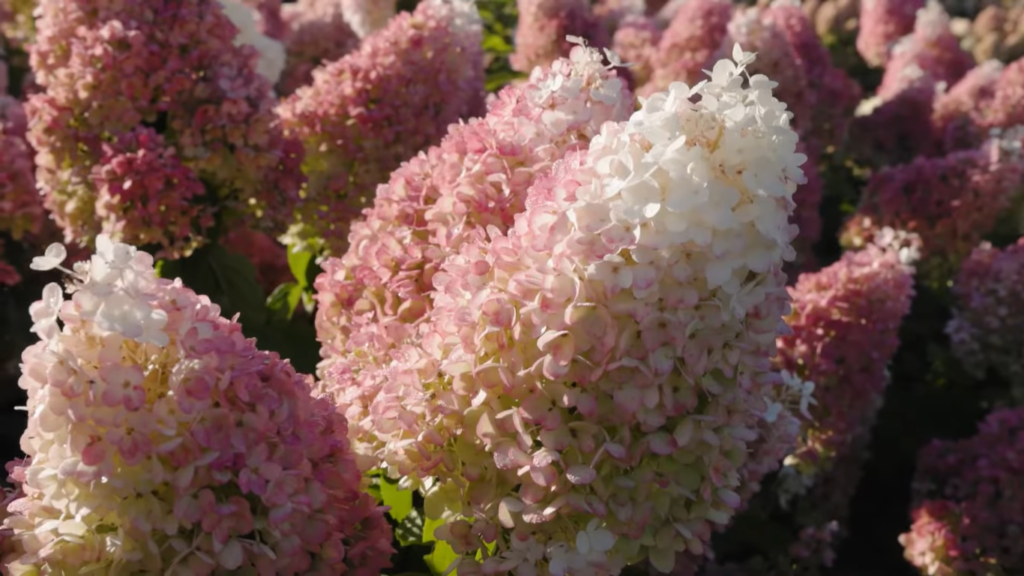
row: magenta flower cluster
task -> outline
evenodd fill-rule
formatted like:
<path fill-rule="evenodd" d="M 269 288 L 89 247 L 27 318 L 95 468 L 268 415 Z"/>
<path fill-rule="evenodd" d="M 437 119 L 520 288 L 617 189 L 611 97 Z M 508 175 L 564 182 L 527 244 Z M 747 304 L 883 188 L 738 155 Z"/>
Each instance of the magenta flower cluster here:
<path fill-rule="evenodd" d="M 549 65 L 560 57 L 568 56 L 574 45 L 566 38 L 572 36 L 581 38 L 598 47 L 606 46 L 609 42 L 603 23 L 592 11 L 589 0 L 516 0 L 519 18 L 514 40 L 515 52 L 509 56 L 509 63 L 514 70 L 530 74 L 535 67 Z"/>
<path fill-rule="evenodd" d="M 1024 399 L 1024 310 L 1020 309 L 1024 301 L 1024 239 L 1015 244 L 1001 250 L 985 243 L 976 248 L 963 263 L 953 288 L 957 301 L 952 318 L 946 328 L 955 354 L 972 375 L 983 379 L 990 368 L 1009 382 L 1017 399 Z"/>
<path fill-rule="evenodd" d="M 845 455 L 868 435 L 888 384 L 887 368 L 899 345 L 899 330 L 903 319 L 909 312 L 914 292 L 912 267 L 900 261 L 898 252 L 871 245 L 863 250 L 845 253 L 838 262 L 818 272 L 801 275 L 791 290 L 793 312 L 786 320 L 793 333 L 778 339 L 778 361 L 781 368 L 814 385 L 815 406 L 809 410 L 814 420 L 803 432 L 797 449 L 785 462 L 796 473 L 806 478 L 829 470 L 834 460 Z"/>
<path fill-rule="evenodd" d="M 269 83 L 255 72 L 255 50 L 233 45 L 237 31 L 215 0 L 136 2 L 109 2 L 90 0 L 41 0 L 38 9 L 38 37 L 31 47 L 32 67 L 44 92 L 32 96 L 26 105 L 31 121 L 29 139 L 36 151 L 37 177 L 48 208 L 69 242 L 88 243 L 100 232 L 137 244 L 155 244 L 170 256 L 182 255 L 204 242 L 216 220 L 242 219 L 257 228 L 275 231 L 283 227 L 282 210 L 295 202 L 301 180 L 299 143 L 285 139 L 277 126 Z"/>
<path fill-rule="evenodd" d="M 336 255 L 345 252 L 349 223 L 372 198 L 377 185 L 387 181 L 388 174 L 419 151 L 441 139 L 449 125 L 484 112 L 482 26 L 475 5 L 469 0 L 424 0 L 413 13 L 403 13 L 390 20 L 385 28 L 367 38 L 356 52 L 313 71 L 313 84 L 302 88 L 281 103 L 279 110 L 286 132 L 302 141 L 307 152 L 303 167 L 309 180 L 296 205 L 296 220 L 289 234 L 289 243 L 314 246 Z"/>
<path fill-rule="evenodd" d="M 996 570 L 1004 574 L 1014 574 L 1024 570 L 1024 542 L 1021 538 L 1020 525 L 1024 512 L 1024 496 L 1019 486 L 1024 473 L 1024 409 L 998 409 L 987 417 L 974 437 L 959 442 L 936 441 L 925 448 L 919 456 L 914 488 L 913 524 L 909 532 L 900 537 L 907 559 L 925 574 L 986 574 Z"/>

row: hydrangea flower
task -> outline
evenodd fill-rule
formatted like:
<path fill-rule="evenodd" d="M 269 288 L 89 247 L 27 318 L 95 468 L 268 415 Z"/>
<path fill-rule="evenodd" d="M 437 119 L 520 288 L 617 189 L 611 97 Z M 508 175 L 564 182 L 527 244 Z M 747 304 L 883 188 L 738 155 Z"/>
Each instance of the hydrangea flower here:
<path fill-rule="evenodd" d="M 283 75 L 278 84 L 279 94 L 289 95 L 299 88 L 310 83 L 312 79 L 312 71 L 322 63 L 334 61 L 358 48 L 360 41 L 348 23 L 341 7 L 337 0 L 300 0 L 295 3 L 285 5 L 282 11 L 287 30 L 284 40 L 287 52 L 287 61 Z"/>
<path fill-rule="evenodd" d="M 248 45 L 253 47 L 259 55 L 256 67 L 256 71 L 273 84 L 277 83 L 285 67 L 286 54 L 284 45 L 280 42 L 263 34 L 258 28 L 258 15 L 254 9 L 248 6 L 240 0 L 218 0 L 225 13 L 238 30 L 238 34 L 234 41 L 236 45 Z"/>
<path fill-rule="evenodd" d="M 1024 400 L 1024 308 L 1020 307 L 1024 297 L 1024 238 L 1015 244 L 1001 250 L 985 243 L 976 248 L 963 263 L 953 288 L 957 303 L 947 329 L 954 353 L 968 371 L 977 378 L 984 378 L 988 369 L 992 369 L 1010 383 L 1016 396 Z"/>
<path fill-rule="evenodd" d="M 1008 575 L 1024 571 L 1024 541 L 1020 536 L 1020 520 L 1024 515 L 1024 497 L 1020 489 L 1020 480 L 1024 473 L 1024 408 L 996 410 L 985 419 L 974 437 L 960 441 L 934 441 L 919 454 L 913 492 L 913 524 L 909 532 L 900 536 L 906 558 L 924 574 L 985 574 L 997 567 Z"/>
<path fill-rule="evenodd" d="M 848 76 L 843 69 L 834 65 L 828 51 L 816 33 L 812 23 L 799 5 L 791 0 L 775 0 L 762 12 L 762 18 L 784 36 L 798 65 L 802 69 L 806 94 L 806 109 L 791 108 L 795 116 L 794 125 L 808 149 L 819 148 L 824 151 L 830 146 L 839 146 L 844 142 L 849 122 L 857 103 L 861 100 L 862 90 L 857 82 Z"/>
<path fill-rule="evenodd" d="M 28 456 L 19 485 L 22 495 L 10 504 L 4 526 L 11 534 L 15 551 L 4 560 L 8 574 L 85 573 L 214 574 L 245 569 L 264 574 L 377 574 L 390 564 L 391 534 L 381 509 L 360 489 L 361 477 L 350 452 L 345 420 L 327 398 L 313 396 L 310 381 L 273 353 L 260 352 L 235 321 L 222 318 L 218 307 L 176 281 L 156 278 L 152 256 L 100 235 L 92 259 L 74 264 L 73 271 L 61 266 L 66 251 L 58 243 L 33 262 L 34 269 L 60 268 L 71 275 L 66 290 L 51 282 L 30 311 L 41 341 L 24 351 L 20 386 L 28 392 L 29 424 L 20 445 Z"/>
<path fill-rule="evenodd" d="M 629 71 L 635 86 L 642 86 L 648 82 L 653 72 L 653 59 L 662 34 L 662 31 L 654 19 L 642 16 L 628 16 L 620 24 L 614 34 L 612 42 L 612 51 L 621 57 L 622 62 L 629 65 Z"/>
<path fill-rule="evenodd" d="M 998 85 L 998 81 L 1005 66 L 999 61 L 991 60 L 982 63 L 972 69 L 957 82 L 936 97 L 932 114 L 932 122 L 938 150 L 946 153 L 958 150 L 975 148 L 987 137 L 986 122 L 986 113 L 991 109 Z"/>
<path fill-rule="evenodd" d="M 297 209 L 297 221 L 288 235 L 288 244 L 322 246 L 335 256 L 345 249 L 349 223 L 371 199 L 375 187 L 386 180 L 389 173 L 420 150 L 439 141 L 451 124 L 484 112 L 482 24 L 474 3 L 469 0 L 424 0 L 413 13 L 402 13 L 391 20 L 386 28 L 368 38 L 357 51 L 314 71 L 312 85 L 301 88 L 281 104 L 279 110 L 286 132 L 299 138 L 306 146 L 305 170 L 309 180 Z"/>
<path fill-rule="evenodd" d="M 603 28 L 602 23 L 593 13 L 588 0 L 516 0 L 519 17 L 514 40 L 515 52 L 509 56 L 509 63 L 514 70 L 529 73 L 536 67 L 549 65 L 560 57 L 567 56 L 575 44 L 567 40 L 567 36 L 575 36 L 586 40 L 596 46 L 600 47 L 608 45 L 607 31 Z"/>
<path fill-rule="evenodd" d="M 646 95 L 667 89 L 671 83 L 678 81 L 693 84 L 704 78 L 703 69 L 721 46 L 733 11 L 732 4 L 727 0 L 686 0 L 676 12 L 662 35 L 652 62 L 653 72 L 651 80 L 639 92 Z"/>
<path fill-rule="evenodd" d="M 341 5 L 347 22 L 359 38 L 363 38 L 384 27 L 396 12 L 397 0 L 340 0 Z M 339 0 L 330 0 L 335 2 Z"/>
<path fill-rule="evenodd" d="M 20 240 L 27 235 L 37 234 L 41 231 L 45 217 L 42 201 L 36 189 L 33 171 L 32 152 L 26 140 L 27 121 L 22 104 L 10 96 L 0 95 L 0 233 L 6 234 L 15 240 Z"/>
<path fill-rule="evenodd" d="M 528 190 L 525 208 L 506 232 L 492 226 L 443 260 L 431 279 L 432 310 L 416 331 L 374 369 L 365 371 L 336 393 L 367 404 L 358 450 L 425 494 L 427 516 L 445 521 L 434 534 L 460 552 L 459 573 L 617 574 L 624 564 L 648 559 L 664 573 L 672 570 L 677 552 L 706 553 L 712 526 L 725 524 L 740 505 L 743 471 L 759 426 L 777 412 L 771 406 L 787 392 L 769 363 L 788 303 L 781 263 L 793 257 L 792 195 L 803 176 L 788 112 L 771 94 L 773 83 L 763 76 L 744 77 L 744 65 L 754 57 L 736 48 L 733 59 L 716 63 L 710 81 L 692 87 L 679 83 L 647 100 L 628 122 L 606 123 L 587 149 L 570 153 Z M 478 563 L 473 557 L 487 541 L 497 546 Z"/>
<path fill-rule="evenodd" d="M 343 257 L 324 260 L 323 271 L 314 284 L 318 303 L 316 325 L 324 359 L 318 371 L 329 391 L 345 396 L 352 426 L 370 425 L 365 411 L 374 394 L 365 382 L 360 389 L 350 384 L 362 371 L 388 358 L 391 350 L 416 331 L 415 324 L 429 312 L 432 277 L 445 257 L 482 235 L 489 226 L 506 232 L 525 205 L 528 188 L 567 153 L 585 146 L 606 121 L 624 121 L 632 111 L 632 97 L 614 71 L 604 66 L 599 51 L 579 46 L 568 59 L 557 60 L 550 68 L 537 68 L 527 82 L 506 87 L 492 101 L 487 115 L 453 127 L 440 145 L 419 154 L 393 173 L 389 182 L 379 188 L 373 207 L 351 228 L 351 246 Z"/>
<path fill-rule="evenodd" d="M 982 147 L 974 150 L 955 152 L 939 158 L 917 158 L 911 163 L 884 169 L 874 174 L 865 187 L 858 210 L 846 223 L 842 232 L 842 241 L 846 246 L 858 247 L 869 243 L 874 235 L 886 227 L 919 235 L 922 242 L 920 256 L 941 269 L 936 271 L 941 277 L 954 272 L 959 263 L 994 227 L 1001 213 L 1008 207 L 1020 183 L 1024 166 L 1012 140 L 991 139 Z"/>
<path fill-rule="evenodd" d="M 791 291 L 793 313 L 786 320 L 793 333 L 778 339 L 779 366 L 814 384 L 816 405 L 811 410 L 814 422 L 805 428 L 796 451 L 786 459 L 786 465 L 805 478 L 830 470 L 832 462 L 868 435 L 888 383 L 887 367 L 899 347 L 899 331 L 903 318 L 908 314 L 914 293 L 913 268 L 902 262 L 896 250 L 884 250 L 873 244 L 860 251 L 845 253 L 838 262 L 816 273 L 802 274 Z"/>
<path fill-rule="evenodd" d="M 891 50 L 896 41 L 912 32 L 915 22 L 917 11 L 925 6 L 925 0 L 860 0 L 859 30 L 856 40 L 856 49 L 868 64 L 875 67 L 881 67 L 888 62 Z"/>
<path fill-rule="evenodd" d="M 917 12 L 913 31 L 895 44 L 876 95 L 886 101 L 914 84 L 929 84 L 933 86 L 952 86 L 974 67 L 973 57 L 960 47 L 958 40 L 950 29 L 949 17 L 937 0 L 929 0 L 928 4 Z"/>
<path fill-rule="evenodd" d="M 170 256 L 186 255 L 210 233 L 213 212 L 224 223 L 241 220 L 256 228 L 276 232 L 283 228 L 288 208 L 295 203 L 301 179 L 301 145 L 284 138 L 277 125 L 269 82 L 255 72 L 256 50 L 233 44 L 238 31 L 215 0 L 112 2 L 97 0 L 40 0 L 37 41 L 31 47 L 32 68 L 45 92 L 33 95 L 26 106 L 33 125 L 28 138 L 37 152 L 37 180 L 55 221 L 64 229 L 65 240 L 86 244 L 100 232 L 139 244 L 155 241 Z M 169 224 L 166 234 L 154 229 Z M 184 199 L 176 195 L 178 189 L 186 191 Z"/>

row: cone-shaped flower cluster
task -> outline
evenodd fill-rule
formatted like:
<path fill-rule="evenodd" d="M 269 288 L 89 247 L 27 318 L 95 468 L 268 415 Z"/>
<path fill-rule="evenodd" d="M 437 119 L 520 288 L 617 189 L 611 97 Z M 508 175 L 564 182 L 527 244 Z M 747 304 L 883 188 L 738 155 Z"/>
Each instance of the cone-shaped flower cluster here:
<path fill-rule="evenodd" d="M 41 199 L 36 189 L 33 172 L 32 153 L 25 139 L 27 122 L 24 110 L 20 102 L 8 96 L 0 96 L 0 234 L 5 234 L 16 240 L 20 240 L 27 234 L 39 233 L 45 217 Z"/>
<path fill-rule="evenodd" d="M 363 392 L 347 384 L 367 366 L 387 360 L 390 350 L 414 332 L 413 324 L 429 312 L 431 279 L 443 259 L 467 242 L 481 237 L 488 226 L 505 232 L 525 205 L 526 193 L 537 177 L 571 150 L 585 146 L 606 121 L 624 121 L 632 111 L 632 98 L 615 72 L 604 67 L 599 51 L 577 47 L 570 59 L 557 60 L 550 68 L 537 68 L 526 83 L 509 86 L 497 95 L 485 117 L 452 127 L 442 143 L 410 160 L 393 174 L 388 184 L 379 187 L 374 206 L 351 228 L 351 247 L 343 257 L 327 259 L 315 284 L 318 299 L 317 330 L 325 360 L 319 371 L 333 393 L 345 395 L 352 426 L 367 427 L 362 435 L 368 436 L 373 425 L 364 409 L 375 394 L 362 382 L 367 399 L 359 400 Z M 327 371 L 333 363 L 339 363 L 332 374 Z"/>
<path fill-rule="evenodd" d="M 363 38 L 386 26 L 388 20 L 396 14 L 397 0 L 329 0 L 336 4 L 340 2 L 345 17 L 351 28 L 359 38 Z"/>
<path fill-rule="evenodd" d="M 113 2 L 98 0 L 41 0 L 38 9 L 38 38 L 31 48 L 33 70 L 45 93 L 34 95 L 26 106 L 33 125 L 28 138 L 37 151 L 37 177 L 48 207 L 68 239 L 86 243 L 101 231 L 137 244 L 158 244 L 170 255 L 184 254 L 203 242 L 215 216 L 222 221 L 239 215 L 249 218 L 253 226 L 274 230 L 283 226 L 282 211 L 294 203 L 301 180 L 299 143 L 286 140 L 276 126 L 270 84 L 255 71 L 256 52 L 250 46 L 233 46 L 237 31 L 216 0 Z"/>
<path fill-rule="evenodd" d="M 341 7 L 337 0 L 300 0 L 296 3 L 284 5 L 283 10 L 283 18 L 287 26 L 284 42 L 287 52 L 287 61 L 283 75 L 278 84 L 278 92 L 283 95 L 288 95 L 311 82 L 313 70 L 322 63 L 334 61 L 354 50 L 359 46 L 359 39 L 346 20 Z"/>
<path fill-rule="evenodd" d="M 20 102 L 8 96 L 0 95 L 0 286 L 17 284 L 22 279 L 17 270 L 7 262 L 4 253 L 5 236 L 17 242 L 41 233 L 45 218 L 42 200 L 36 189 L 33 171 L 32 152 L 25 138 L 27 123 L 24 110 Z"/>
<path fill-rule="evenodd" d="M 1021 479 L 1024 475 L 1024 408 L 997 410 L 980 425 L 977 436 L 958 442 L 935 441 L 923 450 L 918 461 L 914 490 L 913 524 L 909 532 L 900 536 L 906 558 L 926 575 L 956 575 L 1000 573 L 1015 574 L 1024 572 L 1024 541 L 1020 533 L 1024 515 L 1024 494 L 1021 490 Z"/>
<path fill-rule="evenodd" d="M 876 95 L 885 100 L 891 99 L 912 85 L 921 84 L 952 86 L 974 67 L 974 61 L 970 54 L 961 48 L 958 39 L 950 29 L 949 17 L 937 0 L 929 0 L 928 5 L 917 12 L 913 32 L 895 44 Z"/>
<path fill-rule="evenodd" d="M 289 243 L 322 243 L 329 252 L 340 255 L 345 248 L 349 222 L 372 197 L 374 189 L 402 162 L 441 139 L 449 125 L 484 112 L 482 23 L 472 0 L 424 0 L 413 13 L 402 13 L 365 41 L 358 51 L 314 71 L 312 85 L 302 88 L 281 104 L 280 113 L 287 132 L 299 138 L 306 146 L 305 170 L 309 180 L 298 207 L 297 222 L 289 233 Z"/>
<path fill-rule="evenodd" d="M 881 67 L 888 62 L 893 45 L 901 38 L 910 33 L 914 28 L 917 11 L 925 6 L 925 0 L 860 0 L 859 30 L 856 42 L 857 50 L 868 64 L 875 67 Z"/>
<path fill-rule="evenodd" d="M 955 272 L 957 265 L 994 227 L 1002 212 L 1009 206 L 1024 173 L 1019 151 L 1009 148 L 1014 142 L 992 139 L 979 149 L 956 152 L 939 158 L 918 158 L 909 164 L 883 169 L 872 176 L 863 193 L 860 207 L 843 229 L 843 244 L 857 248 L 869 243 L 874 235 L 886 227 L 920 235 L 922 242 L 922 257 L 942 261 Z"/>
<path fill-rule="evenodd" d="M 661 37 L 662 31 L 654 19 L 642 16 L 633 15 L 625 18 L 615 31 L 612 43 L 612 50 L 626 63 L 630 65 L 629 70 L 635 86 L 642 86 L 650 80 L 653 69 L 653 60 Z"/>
<path fill-rule="evenodd" d="M 880 104 L 869 114 L 855 120 L 854 141 L 863 159 L 878 165 L 906 162 L 921 154 L 934 153 L 935 137 L 933 130 L 933 104 L 937 95 L 947 86 L 954 84 L 973 67 L 973 58 L 959 47 L 958 40 L 949 29 L 949 19 L 942 7 L 935 0 L 931 0 L 928 5 L 917 12 L 913 33 L 904 37 L 894 46 L 875 99 Z"/>
<path fill-rule="evenodd" d="M 861 87 L 841 69 L 833 65 L 828 51 L 816 33 L 812 23 L 799 5 L 789 0 L 776 0 L 763 11 L 762 17 L 784 36 L 802 72 L 806 94 L 806 109 L 789 106 L 794 115 L 794 126 L 809 149 L 824 149 L 831 145 L 840 145 L 844 139 L 849 121 L 857 104 L 861 99 Z"/>
<path fill-rule="evenodd" d="M 494 541 L 495 552 L 483 553 L 482 572 L 533 571 L 542 574 L 616 574 L 623 565 L 649 558 L 662 572 L 671 570 L 678 552 L 705 553 L 712 526 L 725 524 L 740 505 L 744 471 L 758 428 L 779 415 L 786 388 L 769 363 L 788 303 L 781 264 L 792 257 L 791 196 L 803 176 L 788 112 L 771 94 L 772 83 L 763 75 L 745 79 L 743 66 L 753 58 L 736 48 L 733 61 L 717 62 L 711 80 L 691 88 L 681 83 L 647 100 L 628 122 L 606 123 L 587 149 L 569 154 L 529 189 L 525 206 L 506 233 L 492 226 L 443 261 L 431 279 L 432 310 L 414 334 L 376 367 L 350 380 L 338 393 L 366 404 L 360 451 L 426 494 L 426 516 L 444 521 L 434 534 L 464 554 L 459 573 L 477 564 L 472 555 Z"/>
<path fill-rule="evenodd" d="M 218 307 L 176 281 L 156 279 L 152 257 L 100 234 L 92 260 L 75 264 L 67 289 L 50 283 L 30 310 L 40 342 L 24 351 L 20 386 L 28 392 L 29 424 L 20 444 L 31 461 L 25 465 L 21 497 L 11 504 L 4 526 L 13 532 L 15 552 L 4 561 L 10 574 L 87 573 L 209 574 L 243 570 L 264 574 L 379 574 L 392 552 L 388 524 L 370 496 L 360 492 L 360 475 L 350 452 L 345 420 L 327 398 L 313 398 L 310 381 L 273 353 L 264 353 L 242 335 L 239 323 L 222 318 Z M 53 244 L 32 265 L 41 271 L 58 267 L 66 254 L 63 245 Z"/>
<path fill-rule="evenodd" d="M 705 67 L 722 44 L 733 11 L 732 4 L 727 0 L 687 0 L 676 12 L 661 38 L 652 61 L 653 71 L 651 81 L 640 90 L 644 95 L 667 89 L 670 84 L 677 81 L 693 84 L 702 80 Z"/>
<path fill-rule="evenodd" d="M 519 19 L 514 40 L 515 52 L 509 56 L 509 63 L 514 70 L 529 73 L 536 67 L 549 65 L 557 59 L 568 55 L 574 46 L 566 36 L 577 36 L 599 47 L 608 45 L 607 32 L 603 27 L 601 20 L 593 14 L 588 0 L 517 0 Z"/>
<path fill-rule="evenodd" d="M 958 304 L 947 327 L 954 353 L 962 363 L 975 377 L 984 378 L 990 368 L 1008 381 L 1019 399 L 1024 400 L 1024 240 L 1019 240 L 1016 244 L 1000 250 L 986 243 L 975 249 L 964 262 L 953 288 Z"/>
<path fill-rule="evenodd" d="M 805 429 L 798 448 L 785 463 L 804 479 L 829 470 L 834 460 L 843 456 L 868 434 L 888 383 L 887 368 L 899 345 L 899 329 L 903 319 L 909 312 L 913 294 L 913 268 L 901 262 L 898 252 L 870 245 L 865 250 L 845 253 L 840 261 L 816 273 L 802 275 L 791 290 L 793 313 L 786 321 L 793 333 L 778 339 L 779 363 L 782 368 L 815 385 L 815 405 L 811 410 L 814 422 Z"/>
<path fill-rule="evenodd" d="M 980 144 L 987 135 L 985 128 L 987 122 L 985 116 L 990 110 L 1004 66 L 1000 61 L 990 60 L 975 67 L 956 83 L 936 97 L 932 114 L 933 133 L 935 137 L 937 150 L 942 153 L 974 148 Z"/>

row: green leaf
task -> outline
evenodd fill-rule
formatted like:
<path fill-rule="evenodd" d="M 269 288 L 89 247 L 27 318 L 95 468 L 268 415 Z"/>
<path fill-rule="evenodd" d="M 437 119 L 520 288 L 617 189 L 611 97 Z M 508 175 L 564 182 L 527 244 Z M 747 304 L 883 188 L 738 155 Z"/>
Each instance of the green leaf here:
<path fill-rule="evenodd" d="M 291 271 L 299 286 L 304 287 L 310 284 L 307 276 L 310 266 L 313 262 L 313 256 L 312 252 L 302 251 L 295 252 L 290 249 L 288 251 L 288 263 Z"/>
<path fill-rule="evenodd" d="M 425 517 L 423 527 L 423 542 L 425 543 L 437 541 L 434 535 L 435 529 L 445 523 L 443 520 L 437 520 Z"/>
<path fill-rule="evenodd" d="M 432 552 L 423 558 L 434 576 L 442 576 L 446 574 L 457 576 L 457 570 L 448 571 L 452 564 L 461 557 L 453 551 L 450 545 L 444 542 L 436 541 Z"/>
<path fill-rule="evenodd" d="M 413 508 L 412 491 L 399 489 L 397 482 L 389 478 L 382 478 L 380 485 L 382 499 L 384 505 L 390 507 L 389 515 L 396 521 L 400 522 L 409 515 Z"/>
<path fill-rule="evenodd" d="M 302 302 L 304 293 L 303 287 L 294 282 L 291 282 L 279 285 L 267 300 L 267 307 L 271 312 L 274 319 L 281 320 L 291 320 L 300 302 Z"/>
<path fill-rule="evenodd" d="M 247 337 L 256 338 L 258 347 L 262 350 L 277 352 L 281 357 L 289 360 L 297 371 L 304 374 L 311 374 L 315 372 L 316 366 L 320 360 L 319 352 L 320 348 L 319 344 L 316 340 L 316 329 L 309 323 L 296 319 L 288 322 L 276 321 L 261 325 L 249 325 L 243 324 L 243 331 Z"/>
<path fill-rule="evenodd" d="M 423 516 L 419 510 L 413 508 L 405 518 L 400 521 L 394 532 L 396 538 L 403 547 L 420 544 L 423 537 Z"/>

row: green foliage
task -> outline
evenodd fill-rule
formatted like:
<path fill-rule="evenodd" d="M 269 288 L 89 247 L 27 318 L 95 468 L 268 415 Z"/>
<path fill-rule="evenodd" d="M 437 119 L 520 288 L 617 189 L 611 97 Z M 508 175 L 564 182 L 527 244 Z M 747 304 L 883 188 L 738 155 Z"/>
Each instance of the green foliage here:
<path fill-rule="evenodd" d="M 315 277 L 317 268 L 310 257 L 302 267 L 301 258 L 296 258 L 295 269 L 300 269 L 302 279 L 278 287 L 268 300 L 257 280 L 255 268 L 244 256 L 230 252 L 218 244 L 210 244 L 199 249 L 187 258 L 175 261 L 159 260 L 156 268 L 159 276 L 166 278 L 181 278 L 184 284 L 199 294 L 205 295 L 221 307 L 223 317 L 231 318 L 237 313 L 245 336 L 256 339 L 260 349 L 276 352 L 289 361 L 302 373 L 313 373 L 319 358 L 319 346 L 316 340 L 316 330 L 308 319 L 293 316 L 297 306 L 311 291 L 309 277 Z"/>
<path fill-rule="evenodd" d="M 434 536 L 434 532 L 436 528 L 443 524 L 443 520 L 434 520 L 429 518 L 424 520 L 423 533 L 423 542 L 433 542 L 433 549 L 424 559 L 433 576 L 441 576 L 446 574 L 457 575 L 457 571 L 447 571 L 451 566 L 459 557 L 447 542 L 437 541 Z"/>
<path fill-rule="evenodd" d="M 517 8 L 514 0 L 478 0 L 478 9 L 484 24 L 484 34 L 483 47 L 485 52 L 486 72 L 485 88 L 489 92 L 496 92 L 509 83 L 523 75 L 512 70 L 509 65 L 508 56 L 514 51 L 513 42 L 514 31 L 518 18 Z"/>

